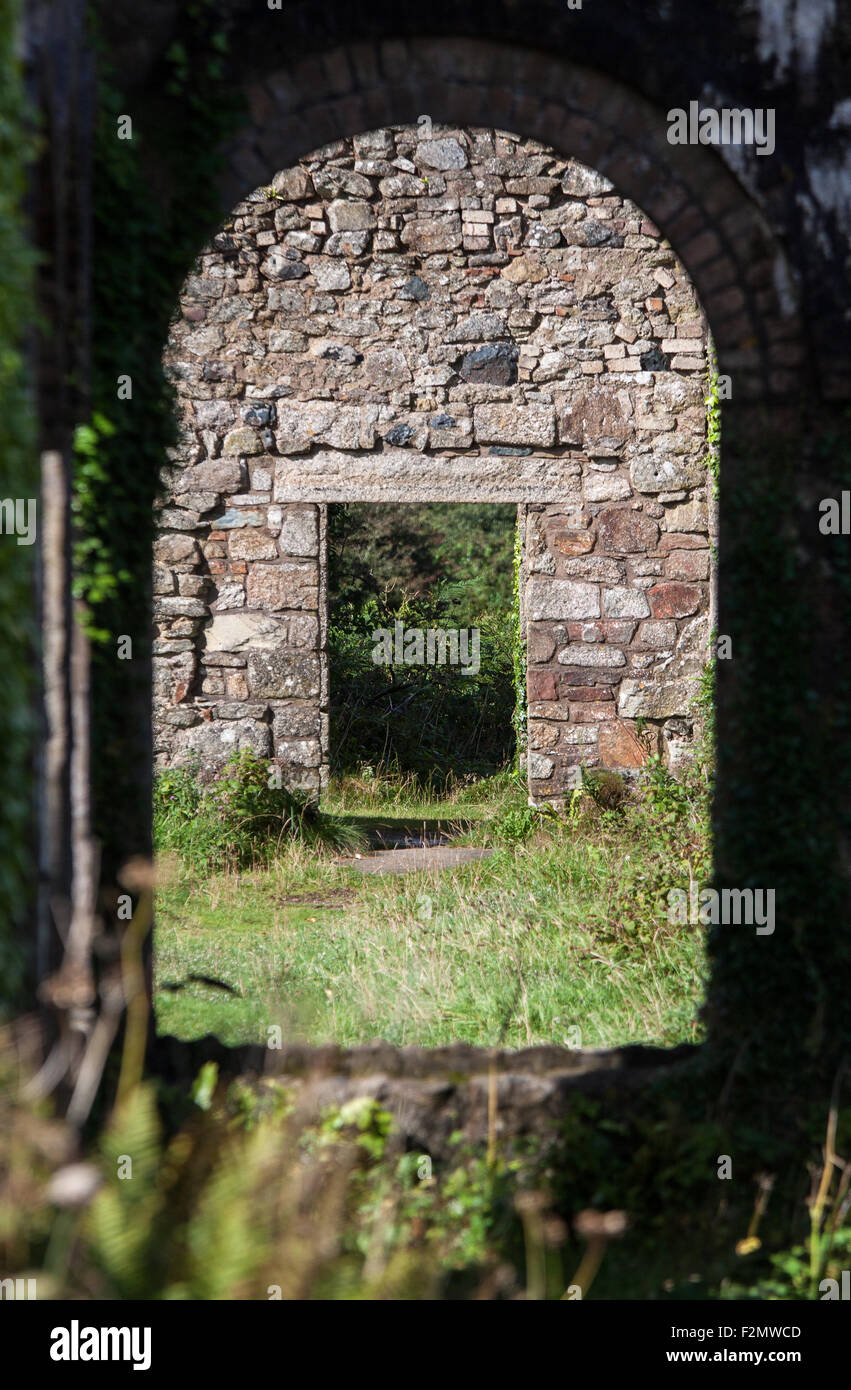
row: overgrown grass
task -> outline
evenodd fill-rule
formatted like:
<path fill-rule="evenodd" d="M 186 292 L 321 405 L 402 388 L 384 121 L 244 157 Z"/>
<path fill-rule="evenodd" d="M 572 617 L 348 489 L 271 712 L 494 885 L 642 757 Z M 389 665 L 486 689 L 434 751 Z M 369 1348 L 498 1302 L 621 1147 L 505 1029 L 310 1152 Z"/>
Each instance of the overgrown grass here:
<path fill-rule="evenodd" d="M 154 843 L 158 852 L 176 851 L 191 866 L 203 872 L 224 868 L 231 870 L 271 862 L 288 842 L 330 846 L 336 849 L 356 849 L 362 841 L 355 827 L 312 807 L 305 797 L 282 787 L 273 765 L 246 749 L 234 754 L 220 774 L 206 785 L 199 778 L 197 765 L 159 772 L 154 783 Z"/>
<path fill-rule="evenodd" d="M 652 1041 L 668 1044 L 694 1039 L 705 963 L 700 932 L 667 924 L 665 894 L 708 872 L 708 840 L 704 799 L 653 767 L 643 797 L 601 807 L 592 782 L 562 818 L 527 808 L 524 789 L 512 774 L 454 788 L 443 802 L 417 796 L 416 783 L 339 784 L 327 799 L 337 821 L 355 832 L 367 824 L 448 826 L 454 841 L 491 846 L 491 857 L 448 870 L 365 877 L 328 850 L 295 841 L 280 845 L 273 863 L 249 873 L 202 875 L 173 859 L 158 898 L 157 968 L 159 1029 L 187 1038 L 212 1031 L 228 1042 L 265 1040 L 268 1026 L 281 1025 L 285 1037 L 352 1045 L 380 1037 L 392 1043 L 435 1046 L 456 1040 L 513 1047 L 546 1041 L 593 1047 Z M 234 992 L 187 979 L 194 974 L 217 978 Z"/>

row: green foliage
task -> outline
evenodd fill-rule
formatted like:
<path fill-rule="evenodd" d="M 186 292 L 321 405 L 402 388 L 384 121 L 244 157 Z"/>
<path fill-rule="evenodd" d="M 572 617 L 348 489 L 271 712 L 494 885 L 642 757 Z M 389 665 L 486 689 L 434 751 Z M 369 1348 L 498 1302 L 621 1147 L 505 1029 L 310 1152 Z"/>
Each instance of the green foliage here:
<path fill-rule="evenodd" d="M 625 1212 L 625 1234 L 609 1241 L 590 1298 L 818 1300 L 823 1278 L 840 1279 L 851 1253 L 847 1167 L 810 1166 L 813 1188 L 807 1205 L 801 1199 L 804 1162 L 818 1152 L 821 1125 L 805 1124 L 793 1145 L 738 1125 L 735 1149 L 736 1178 L 719 1197 L 718 1154 L 733 1152 L 731 1131 L 708 1115 L 701 1066 L 695 1063 L 613 1099 L 573 1091 L 563 1116 L 541 1138 L 468 1143 L 453 1135 L 442 1159 L 404 1148 L 392 1114 L 372 1096 L 360 1095 L 298 1119 L 274 1078 L 222 1082 L 211 1063 L 186 1087 L 157 1088 L 147 1081 L 130 1089 L 81 1159 L 94 1180 L 94 1194 L 79 1209 L 55 1208 L 43 1198 L 52 1167 L 65 1161 L 70 1133 L 64 1122 L 27 1110 L 18 1090 L 0 1090 L 0 1257 L 5 1271 L 36 1273 L 41 1295 L 58 1299 L 227 1300 L 560 1299 L 580 1266 L 585 1248 L 580 1217 Z M 845 1148 L 850 1113 L 838 1113 L 837 1143 Z"/>
<path fill-rule="evenodd" d="M 495 843 L 507 846 L 522 844 L 539 828 L 545 813 L 526 805 L 508 806 L 492 823 L 489 828 L 491 838 Z"/>
<path fill-rule="evenodd" d="M 27 167 L 36 152 L 20 64 L 20 3 L 15 0 L 0 7 L 0 196 L 0 401 L 0 456 L 3 472 L 3 496 L 15 499 L 38 499 L 39 475 L 31 380 L 24 352 L 23 335 L 35 318 L 33 276 L 36 257 L 27 243 L 22 207 L 27 185 Z M 0 1006 L 21 996 L 25 967 L 20 928 L 30 908 L 35 875 L 32 859 L 31 768 L 35 730 L 33 686 L 35 546 L 17 545 L 13 536 L 0 536 L 0 637 L 2 656 L 4 711 L 3 756 L 0 760 L 0 797 L 4 828 L 0 857 Z"/>
<path fill-rule="evenodd" d="M 513 560 L 513 584 L 511 616 L 513 677 L 515 701 L 512 719 L 515 736 L 518 764 L 526 749 L 528 733 L 527 678 L 527 653 L 522 631 L 521 614 L 521 591 L 524 549 L 522 521 L 518 518 L 515 529 Z"/>
<path fill-rule="evenodd" d="M 103 870 L 107 878 L 127 854 L 147 850 L 148 807 L 139 801 L 138 785 L 151 756 L 140 733 L 149 701 L 144 662 L 150 650 L 150 582 L 155 506 L 167 449 L 175 443 L 173 396 L 162 370 L 162 354 L 181 283 L 222 216 L 217 189 L 222 144 L 237 124 L 241 109 L 238 85 L 229 80 L 227 54 L 232 17 L 207 0 L 194 0 L 180 8 L 158 100 L 140 111 L 122 88 L 127 75 L 111 69 L 108 51 L 99 34 L 99 8 L 92 5 L 89 15 L 98 73 L 94 142 L 91 362 L 91 414 L 77 430 L 74 477 L 75 564 L 74 590 L 85 606 L 87 627 L 92 638 L 94 829 L 101 842 Z M 132 637 L 134 661 L 116 661 L 114 641 L 121 633 Z M 134 111 L 133 139 L 117 139 L 117 116 Z M 118 376 L 130 377 L 132 397 L 118 400 Z M 151 166 L 159 172 L 155 191 L 150 182 Z"/>
<path fill-rule="evenodd" d="M 525 651 L 519 657 L 516 606 L 512 608 L 511 546 L 515 527 L 516 507 L 452 504 L 387 506 L 352 504 L 332 507 L 329 514 L 329 584 L 331 619 L 329 638 L 332 710 L 332 758 L 335 772 L 414 774 L 423 784 L 445 780 L 462 769 L 482 774 L 503 766 L 512 756 L 515 738 L 512 726 L 518 660 L 522 663 L 525 687 Z M 480 629 L 480 671 L 467 673 L 452 665 L 391 666 L 373 661 L 376 629 L 393 629 L 397 620 L 409 628 Z"/>
<path fill-rule="evenodd" d="M 72 514 L 75 519 L 76 536 L 73 558 L 73 594 L 84 601 L 83 619 L 86 631 L 93 641 L 106 642 L 110 635 L 109 631 L 94 625 L 91 612 L 118 594 L 120 585 L 129 583 L 132 576 L 126 567 L 117 568 L 94 523 L 102 498 L 102 489 L 109 484 L 104 445 L 116 432 L 116 427 L 103 415 L 96 411 L 90 424 L 77 426 L 74 436 L 74 486 L 72 500 Z"/>
<path fill-rule="evenodd" d="M 451 592 L 468 614 L 491 609 L 508 609 L 512 596 L 511 560 L 517 509 L 513 504 L 399 504 L 349 503 L 329 506 L 329 592 L 331 613 L 361 606 L 370 596 L 401 604 L 404 600 L 432 593 L 437 588 Z"/>
<path fill-rule="evenodd" d="M 851 1228 L 847 1227 L 836 1232 L 831 1241 L 829 1256 L 817 1258 L 816 1277 L 813 1277 L 812 1249 L 802 1242 L 768 1257 L 768 1271 L 755 1273 L 752 1283 L 746 1283 L 734 1276 L 722 1284 L 719 1294 L 721 1299 L 772 1301 L 821 1300 L 825 1294 L 819 1292 L 819 1284 L 825 1279 L 841 1280 L 843 1268 L 847 1271 L 851 1262 Z"/>
<path fill-rule="evenodd" d="M 321 1143 L 336 1142 L 340 1135 L 352 1130 L 356 1137 L 355 1142 L 374 1160 L 383 1158 L 387 1145 L 388 1137 L 393 1126 L 392 1116 L 374 1099 L 367 1097 L 357 1097 L 338 1107 L 330 1107 L 324 1112 L 320 1122 L 319 1135 Z"/>
<path fill-rule="evenodd" d="M 337 609 L 329 631 L 330 684 L 332 695 L 332 753 L 334 772 L 389 768 L 401 774 L 412 773 L 425 780 L 463 770 L 483 774 L 505 765 L 514 750 L 511 716 L 513 706 L 512 663 L 513 624 L 509 614 L 496 612 L 472 613 L 442 588 L 418 597 L 370 597 L 358 608 Z M 478 627 L 480 634 L 480 664 L 478 672 L 465 674 L 460 666 L 448 664 L 400 666 L 377 664 L 373 659 L 377 629 L 392 630 L 397 619 L 408 629 Z"/>
<path fill-rule="evenodd" d="M 674 824 L 661 823 L 638 797 L 609 810 L 585 795 L 583 812 L 573 817 L 527 807 L 523 780 L 509 771 L 457 790 L 445 803 L 414 801 L 410 779 L 399 782 L 396 802 L 389 779 L 377 778 L 374 801 L 363 777 L 332 787 L 326 802 L 349 827 L 363 826 L 383 836 L 441 831 L 452 843 L 492 847 L 491 856 L 459 865 L 450 873 L 366 874 L 305 852 L 297 839 L 282 845 L 278 858 L 261 873 L 164 883 L 159 890 L 157 976 L 164 983 L 200 971 L 240 985 L 240 999 L 199 988 L 157 996 L 159 1026 L 184 1039 L 214 1032 L 231 1043 L 258 1041 L 265 1023 L 279 1022 L 290 1039 L 351 1046 L 379 1037 L 395 1045 L 439 1046 L 460 1040 L 481 1046 L 563 1042 L 578 1025 L 586 1046 L 612 1046 L 631 1041 L 676 1043 L 694 1039 L 703 981 L 703 933 L 667 923 L 667 891 L 708 875 L 708 832 L 701 798 Z"/>
<path fill-rule="evenodd" d="M 708 348 L 709 368 L 707 387 L 707 394 L 704 399 L 707 410 L 707 441 L 708 451 L 706 461 L 706 467 L 712 480 L 713 495 L 716 499 L 719 495 L 720 479 L 721 410 L 718 385 L 719 379 L 717 364 L 717 356 L 714 344 L 710 337 Z"/>
<path fill-rule="evenodd" d="M 629 788 L 623 776 L 612 770 L 601 768 L 587 768 L 583 766 L 581 770 L 581 790 L 587 794 L 601 811 L 616 811 L 622 808 L 629 795 Z"/>
<path fill-rule="evenodd" d="M 651 754 L 648 758 L 644 776 L 645 805 L 650 815 L 657 824 L 674 825 L 681 821 L 691 806 L 692 800 L 688 787 L 683 781 L 674 777 L 658 754 Z"/>
<path fill-rule="evenodd" d="M 303 795 L 269 784 L 273 763 L 258 757 L 248 748 L 233 754 L 220 774 L 206 786 L 199 780 L 197 766 L 167 770 L 156 775 L 154 793 L 154 833 L 156 850 L 174 850 L 195 869 L 238 868 L 271 860 L 287 840 L 296 839 L 348 849 L 360 839 L 346 824 L 314 810 Z"/>

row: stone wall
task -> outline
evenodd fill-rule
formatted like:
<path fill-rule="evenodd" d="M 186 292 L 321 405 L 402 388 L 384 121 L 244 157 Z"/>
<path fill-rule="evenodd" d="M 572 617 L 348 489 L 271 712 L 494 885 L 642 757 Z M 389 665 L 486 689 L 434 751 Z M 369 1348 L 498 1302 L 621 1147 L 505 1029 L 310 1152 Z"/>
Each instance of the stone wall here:
<path fill-rule="evenodd" d="M 524 524 L 522 605 L 528 655 L 530 793 L 556 802 L 578 781 L 580 764 L 634 769 L 647 754 L 634 729 L 639 716 L 672 763 L 686 755 L 693 721 L 689 708 L 709 633 L 710 561 L 705 435 L 706 325 L 689 278 L 656 227 L 596 173 L 532 141 L 489 130 L 433 129 L 424 117 L 418 126 L 379 130 L 317 150 L 238 204 L 185 283 L 165 354 L 181 414 L 181 438 L 168 466 L 155 555 L 155 729 L 159 765 L 175 765 L 196 753 L 209 773 L 242 745 L 280 760 L 288 784 L 319 792 L 328 763 L 325 562 L 326 503 L 337 501 L 517 501 Z"/>

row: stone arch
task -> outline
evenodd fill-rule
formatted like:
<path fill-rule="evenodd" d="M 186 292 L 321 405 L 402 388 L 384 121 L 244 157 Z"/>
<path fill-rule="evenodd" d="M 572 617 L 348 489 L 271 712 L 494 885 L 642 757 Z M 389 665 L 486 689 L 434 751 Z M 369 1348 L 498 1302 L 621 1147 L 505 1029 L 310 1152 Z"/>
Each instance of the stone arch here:
<path fill-rule="evenodd" d="M 721 885 L 780 882 L 786 917 L 771 942 L 729 932 L 711 941 L 710 1044 L 717 1058 L 738 1064 L 745 1041 L 784 1088 L 814 1071 L 825 1078 L 848 1033 L 843 976 L 848 939 L 835 925 L 848 917 L 847 794 L 848 612 L 843 550 L 813 524 L 819 500 L 847 487 L 848 356 L 843 344 L 845 225 L 841 218 L 841 63 L 849 22 L 838 16 L 809 41 L 779 43 L 760 17 L 727 3 L 721 16 L 670 6 L 587 8 L 582 25 L 566 24 L 563 5 L 496 3 L 484 14 L 440 0 L 426 10 L 309 5 L 297 0 L 271 29 L 266 7 L 225 0 L 221 12 L 238 21 L 233 72 L 250 105 L 250 120 L 228 147 L 231 166 L 222 183 L 220 217 L 247 190 L 324 139 L 416 118 L 423 111 L 452 124 L 498 124 L 539 138 L 605 172 L 662 227 L 693 277 L 736 391 L 725 409 L 719 628 L 734 635 L 736 662 L 718 683 L 719 771 L 715 816 L 716 881 Z M 68 176 L 61 158 L 59 183 L 41 173 L 34 239 L 50 265 L 46 302 L 54 306 L 52 277 L 81 306 L 79 315 L 61 316 L 51 341 L 37 345 L 34 370 L 43 445 L 68 450 L 79 411 L 53 389 L 63 354 L 77 349 L 89 310 L 91 209 L 84 182 Z M 110 58 L 143 129 L 153 136 L 146 158 L 155 197 L 168 196 L 171 175 L 165 152 L 191 126 L 179 101 L 164 100 L 162 74 L 179 7 L 165 0 L 142 29 L 128 5 L 117 3 L 104 12 Z M 143 658 L 131 697 L 105 666 L 95 675 L 96 692 L 116 713 L 101 759 L 110 793 L 97 808 L 101 828 L 122 803 L 121 853 L 146 852 L 150 847 L 148 665 Z M 670 148 L 664 140 L 664 107 L 702 93 L 707 85 L 719 95 L 759 92 L 783 117 L 782 159 L 738 163 L 735 177 L 720 151 Z M 38 104 L 60 154 L 88 148 L 94 70 L 79 12 L 70 57 L 83 59 L 81 84 L 56 85 L 52 47 L 34 45 Z M 441 37 L 347 42 L 350 34 L 403 32 L 416 28 Z M 68 871 L 61 847 L 50 883 L 67 895 Z M 473 27 L 497 35 L 500 42 L 461 36 Z M 57 794 L 57 818 L 68 808 L 64 785 Z M 117 861 L 115 847 L 104 871 L 112 884 Z M 117 201 L 114 228 L 120 234 L 126 210 Z M 622 84 L 640 85 L 655 107 Z M 707 232 L 716 242 L 691 245 Z"/>
<path fill-rule="evenodd" d="M 414 124 L 423 112 L 444 126 L 490 126 L 533 138 L 603 174 L 659 226 L 688 270 L 710 323 L 722 371 L 736 374 L 737 400 L 768 399 L 799 390 L 806 360 L 793 274 L 760 209 L 712 148 L 669 144 L 665 113 L 608 75 L 583 68 L 558 56 L 480 39 L 451 37 L 398 39 L 344 46 L 246 82 L 245 92 L 251 119 L 225 148 L 226 170 L 220 182 L 222 216 L 249 190 L 269 178 L 272 171 L 295 163 L 305 152 L 342 137 L 391 125 Z"/>
<path fill-rule="evenodd" d="M 316 795 L 326 783 L 329 754 L 325 512 L 331 502 L 513 502 L 519 506 L 523 554 L 520 603 L 528 654 L 528 774 L 531 799 L 562 804 L 587 767 L 602 765 L 632 776 L 651 750 L 686 758 L 695 718 L 691 706 L 709 635 L 711 495 L 705 465 L 706 326 L 688 275 L 657 228 L 603 176 L 539 143 L 489 129 L 446 128 L 422 124 L 381 129 L 314 150 L 237 204 L 184 285 L 165 360 L 177 390 L 184 439 L 173 454 L 156 553 L 155 749 L 160 763 L 198 757 L 209 773 L 239 746 L 276 758 L 289 785 Z"/>

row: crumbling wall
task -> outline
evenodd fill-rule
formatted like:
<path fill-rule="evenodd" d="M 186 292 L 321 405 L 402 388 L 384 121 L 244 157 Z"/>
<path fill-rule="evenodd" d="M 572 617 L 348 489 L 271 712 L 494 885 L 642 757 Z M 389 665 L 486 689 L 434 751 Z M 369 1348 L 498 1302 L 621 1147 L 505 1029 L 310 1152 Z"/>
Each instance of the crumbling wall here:
<path fill-rule="evenodd" d="M 325 631 L 325 503 L 336 501 L 518 501 L 525 517 L 522 607 L 528 654 L 530 793 L 558 802 L 579 778 L 581 764 L 633 769 L 647 754 L 634 729 L 640 716 L 676 762 L 688 751 L 693 696 L 708 637 L 710 557 L 705 456 L 706 326 L 690 280 L 656 227 L 595 172 L 535 142 L 492 130 L 439 130 L 424 119 L 419 125 L 374 131 L 314 152 L 239 203 L 185 283 L 165 356 L 181 409 L 182 438 L 169 463 L 155 555 L 155 720 L 157 761 L 171 766 L 197 754 L 209 772 L 242 745 L 279 760 L 287 783 L 318 793 L 326 777 L 329 732 Z"/>

